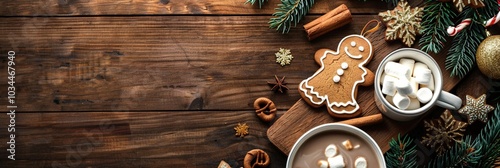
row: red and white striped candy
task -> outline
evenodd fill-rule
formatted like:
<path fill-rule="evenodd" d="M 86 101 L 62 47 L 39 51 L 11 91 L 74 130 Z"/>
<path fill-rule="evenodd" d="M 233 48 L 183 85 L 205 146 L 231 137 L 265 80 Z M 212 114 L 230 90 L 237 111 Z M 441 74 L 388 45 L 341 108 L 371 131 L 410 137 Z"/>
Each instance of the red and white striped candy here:
<path fill-rule="evenodd" d="M 471 20 L 472 19 L 468 18 L 466 19 L 465 19 L 459 24 L 455 27 L 452 26 L 448 27 L 447 31 L 450 36 L 454 36 L 462 30 L 469 25 L 470 25 L 471 21 Z"/>
<path fill-rule="evenodd" d="M 499 13 L 485 22 L 484 25 L 485 27 L 489 27 L 493 25 L 494 25 L 499 22 L 500 18 L 500 11 Z"/>

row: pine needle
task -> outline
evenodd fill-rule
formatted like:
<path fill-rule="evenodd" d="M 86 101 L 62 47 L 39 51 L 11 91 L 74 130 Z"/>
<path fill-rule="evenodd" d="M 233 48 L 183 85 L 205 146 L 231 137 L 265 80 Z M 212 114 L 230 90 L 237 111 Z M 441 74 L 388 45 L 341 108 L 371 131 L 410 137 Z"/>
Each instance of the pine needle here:
<path fill-rule="evenodd" d="M 399 134 L 397 140 L 393 138 L 389 143 L 390 147 L 390 149 L 385 155 L 386 164 L 388 168 L 406 168 L 406 167 L 410 168 L 415 167 L 417 166 L 416 155 L 416 147 L 414 143 L 412 142 L 413 140 L 407 135 L 405 135 L 402 139 L 400 135 Z"/>
<path fill-rule="evenodd" d="M 431 52 L 435 53 L 439 53 L 444 47 L 446 43 L 446 38 L 448 34 L 446 30 L 448 26 L 453 25 L 452 19 L 456 17 L 456 15 L 452 8 L 453 6 L 452 2 L 441 2 L 433 0 L 427 0 L 426 4 L 427 4 L 423 11 L 422 26 L 421 30 L 422 34 L 419 44 L 422 50 L 429 53 Z"/>
<path fill-rule="evenodd" d="M 314 0 L 281 0 L 282 4 L 278 4 L 278 7 L 273 15 L 275 17 L 270 19 L 269 23 L 271 29 L 276 29 L 277 31 L 281 31 L 283 34 L 288 33 L 292 25 L 295 27 L 300 20 L 306 15 L 314 3 Z"/>

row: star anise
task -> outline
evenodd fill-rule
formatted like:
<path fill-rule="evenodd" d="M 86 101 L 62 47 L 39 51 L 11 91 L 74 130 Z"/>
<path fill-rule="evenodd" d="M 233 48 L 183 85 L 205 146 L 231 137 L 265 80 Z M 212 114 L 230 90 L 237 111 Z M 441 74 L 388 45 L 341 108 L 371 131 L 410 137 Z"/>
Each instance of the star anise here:
<path fill-rule="evenodd" d="M 286 86 L 284 85 L 288 84 L 283 80 L 285 80 L 285 76 L 283 76 L 281 80 L 275 75 L 275 77 L 276 83 L 266 82 L 270 85 L 274 85 L 271 90 L 275 91 L 277 90 L 282 93 L 285 91 L 283 90 L 288 90 L 290 89 Z"/>

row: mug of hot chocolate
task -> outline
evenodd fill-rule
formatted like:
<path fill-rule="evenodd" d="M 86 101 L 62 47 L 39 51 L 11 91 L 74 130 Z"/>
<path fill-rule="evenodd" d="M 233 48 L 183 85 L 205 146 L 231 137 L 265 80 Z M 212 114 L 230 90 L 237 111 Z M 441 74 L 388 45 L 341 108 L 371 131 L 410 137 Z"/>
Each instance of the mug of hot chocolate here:
<path fill-rule="evenodd" d="M 381 150 L 375 141 L 366 133 L 360 129 L 351 125 L 336 123 L 328 123 L 316 127 L 308 131 L 299 138 L 294 145 L 288 157 L 286 167 L 289 168 L 377 168 L 386 167 L 385 161 Z"/>
<path fill-rule="evenodd" d="M 456 110 L 461 107 L 462 101 L 459 97 L 448 92 L 442 90 L 443 80 L 441 69 L 435 60 L 428 54 L 420 50 L 412 48 L 402 48 L 392 52 L 385 57 L 379 65 L 375 74 L 375 102 L 381 113 L 395 120 L 402 121 L 406 121 L 414 119 L 424 114 L 428 111 L 435 105 L 452 110 Z"/>

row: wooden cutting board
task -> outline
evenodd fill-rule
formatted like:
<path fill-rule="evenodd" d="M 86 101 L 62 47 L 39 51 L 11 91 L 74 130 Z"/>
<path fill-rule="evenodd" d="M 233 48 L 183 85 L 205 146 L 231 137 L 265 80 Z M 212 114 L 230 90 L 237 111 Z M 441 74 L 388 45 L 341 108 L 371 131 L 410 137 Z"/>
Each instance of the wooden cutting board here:
<path fill-rule="evenodd" d="M 314 108 L 309 106 L 304 100 L 300 99 L 286 112 L 268 129 L 267 133 L 269 140 L 283 152 L 288 155 L 294 143 L 307 131 L 316 126 L 327 123 L 338 122 L 339 120 L 330 116 L 324 106 L 320 108 Z M 405 133 L 415 127 L 421 119 L 417 119 L 406 122 L 400 122 L 392 120 L 384 116 L 382 122 L 372 125 L 360 127 L 365 131 L 375 140 L 384 152 L 389 149 L 388 142 L 399 133 Z M 367 68 L 375 72 L 377 67 L 384 57 L 393 51 L 404 46 L 399 42 L 386 42 L 384 39 L 384 28 L 382 28 L 367 37 L 371 42 L 374 50 L 374 56 Z M 381 113 L 374 103 L 374 91 L 373 86 L 367 87 L 360 86 L 358 92 L 357 100 L 360 105 L 362 112 L 361 116 L 367 116 Z M 444 65 L 446 53 L 431 55 L 439 64 L 443 73 L 443 90 L 449 91 L 459 82 L 459 78 L 451 78 L 449 72 L 445 70 Z M 337 44 L 329 48 L 334 50 L 337 48 Z M 439 108 L 433 108 L 430 112 L 435 111 Z M 311 59 L 314 59 L 314 54 L 311 54 Z"/>

